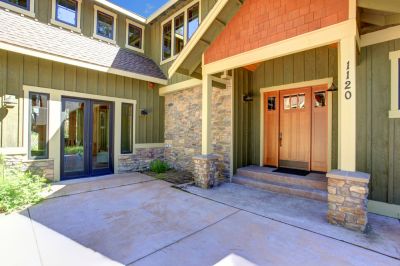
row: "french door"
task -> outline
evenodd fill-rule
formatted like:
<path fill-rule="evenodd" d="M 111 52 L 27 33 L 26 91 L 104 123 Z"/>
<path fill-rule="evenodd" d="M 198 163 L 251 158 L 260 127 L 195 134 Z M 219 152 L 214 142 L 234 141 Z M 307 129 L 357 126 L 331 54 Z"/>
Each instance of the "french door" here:
<path fill-rule="evenodd" d="M 113 173 L 113 104 L 109 102 L 84 99 L 62 97 L 62 111 L 63 117 L 61 131 L 61 176 L 63 180 L 84 177 L 100 175 Z"/>

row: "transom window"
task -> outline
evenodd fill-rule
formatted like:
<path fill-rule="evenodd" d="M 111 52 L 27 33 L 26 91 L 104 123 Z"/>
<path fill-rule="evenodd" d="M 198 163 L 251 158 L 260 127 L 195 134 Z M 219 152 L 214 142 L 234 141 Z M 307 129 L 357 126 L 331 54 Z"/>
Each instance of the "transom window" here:
<path fill-rule="evenodd" d="M 109 11 L 97 6 L 95 6 L 95 11 L 94 36 L 99 39 L 115 44 L 116 36 L 116 21 L 117 15 Z"/>
<path fill-rule="evenodd" d="M 166 62 L 171 60 L 175 58 L 183 49 L 186 44 L 193 35 L 199 26 L 200 22 L 200 5 L 198 1 L 197 3 L 188 5 L 174 14 L 169 18 L 162 23 L 162 40 L 161 49 L 162 61 Z"/>
<path fill-rule="evenodd" d="M 144 52 L 144 37 L 143 39 L 144 31 L 144 26 L 129 20 L 127 20 L 127 33 L 126 47 L 139 52 Z"/>
<path fill-rule="evenodd" d="M 56 20 L 73 26 L 77 26 L 78 8 L 78 1 L 74 0 L 56 0 L 56 7 L 55 18 Z"/>

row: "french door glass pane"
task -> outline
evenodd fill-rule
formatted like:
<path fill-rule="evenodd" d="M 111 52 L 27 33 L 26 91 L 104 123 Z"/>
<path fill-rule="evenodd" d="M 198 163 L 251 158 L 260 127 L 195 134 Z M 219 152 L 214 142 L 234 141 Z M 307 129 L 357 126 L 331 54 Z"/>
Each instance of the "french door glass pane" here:
<path fill-rule="evenodd" d="M 64 173 L 73 172 L 83 172 L 85 169 L 85 152 L 84 147 L 85 141 L 85 101 L 78 101 L 80 100 L 73 101 L 65 100 L 64 121 Z"/>
<path fill-rule="evenodd" d="M 110 104 L 106 103 L 93 103 L 92 112 L 92 169 L 100 169 L 109 168 L 110 148 L 110 116 L 111 108 Z"/>

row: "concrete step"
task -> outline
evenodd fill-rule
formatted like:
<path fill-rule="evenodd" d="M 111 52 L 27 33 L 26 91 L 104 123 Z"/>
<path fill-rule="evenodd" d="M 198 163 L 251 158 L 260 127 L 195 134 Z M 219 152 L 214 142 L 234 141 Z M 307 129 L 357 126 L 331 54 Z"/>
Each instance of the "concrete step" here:
<path fill-rule="evenodd" d="M 315 200 L 323 201 L 323 202 L 327 201 L 327 191 L 318 189 L 314 189 L 307 187 L 296 185 L 281 183 L 272 182 L 267 180 L 260 179 L 236 175 L 232 178 L 232 182 L 234 183 L 256 188 L 289 195 L 302 197 Z"/>
<path fill-rule="evenodd" d="M 244 177 L 250 177 L 257 180 L 270 182 L 275 183 L 280 183 L 290 185 L 296 185 L 313 189 L 327 190 L 327 180 L 325 176 L 321 174 L 310 174 L 306 176 L 300 176 L 288 174 L 280 173 L 273 172 L 274 168 L 261 167 L 250 166 L 237 169 L 237 175 Z"/>

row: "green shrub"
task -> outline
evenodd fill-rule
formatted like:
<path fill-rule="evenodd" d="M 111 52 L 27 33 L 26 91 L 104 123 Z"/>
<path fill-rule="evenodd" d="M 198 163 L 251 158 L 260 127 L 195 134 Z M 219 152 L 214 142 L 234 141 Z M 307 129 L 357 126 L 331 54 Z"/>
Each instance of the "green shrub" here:
<path fill-rule="evenodd" d="M 42 200 L 42 195 L 41 193 L 46 186 L 47 180 L 39 175 L 35 175 L 30 172 L 22 172 L 21 170 L 5 169 L 8 171 L 4 171 L 4 166 L 3 161 L 0 157 L 0 167 L 1 171 L 0 180 L 0 212 L 11 212 L 15 210 L 21 209 L 29 205 L 37 203 Z"/>
<path fill-rule="evenodd" d="M 156 159 L 150 163 L 150 171 L 160 174 L 161 173 L 165 173 L 169 168 L 168 164 L 162 160 Z"/>

